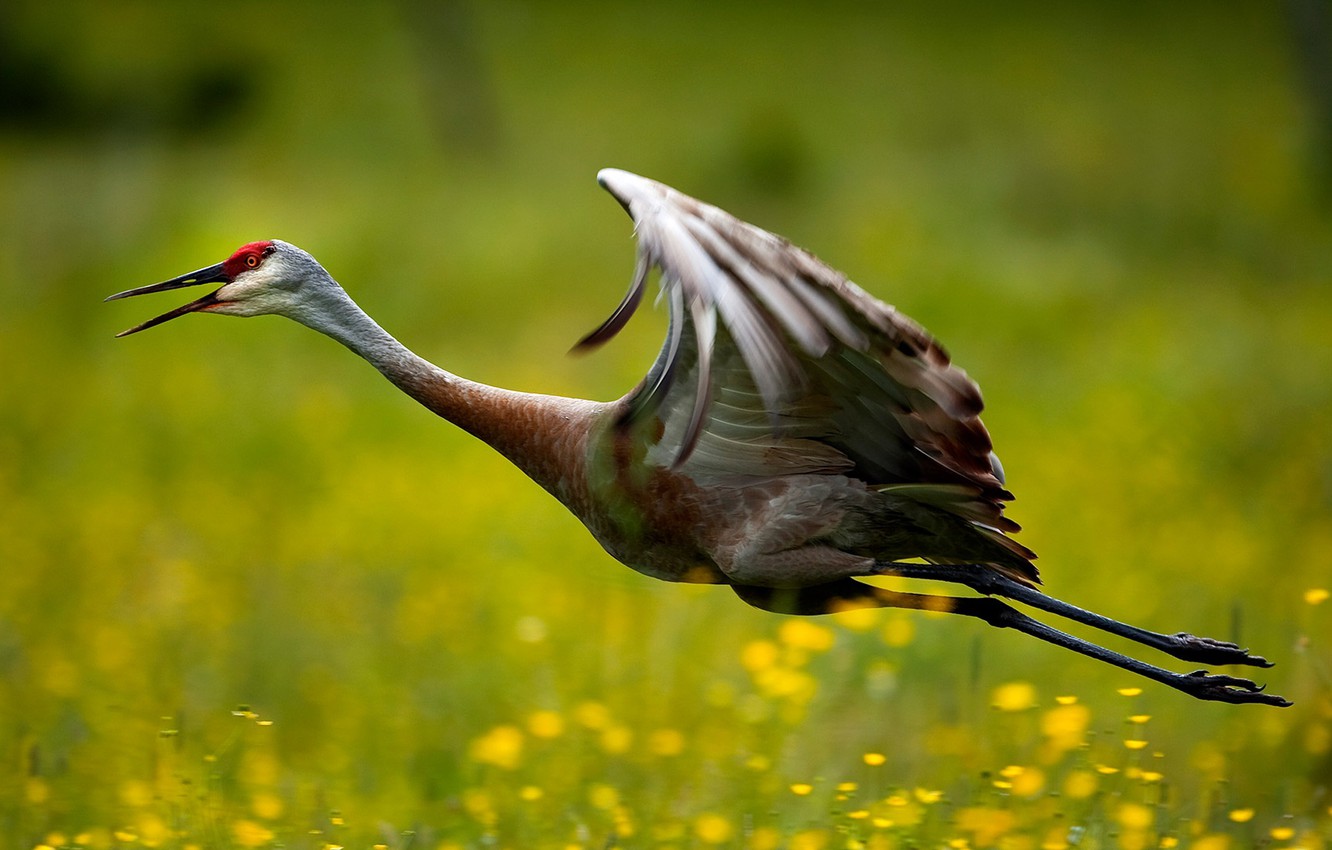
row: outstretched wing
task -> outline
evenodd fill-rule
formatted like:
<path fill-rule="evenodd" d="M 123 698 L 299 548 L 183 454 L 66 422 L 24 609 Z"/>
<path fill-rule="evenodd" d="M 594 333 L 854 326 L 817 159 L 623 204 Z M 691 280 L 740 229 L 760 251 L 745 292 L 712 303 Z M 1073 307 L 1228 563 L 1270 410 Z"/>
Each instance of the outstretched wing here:
<path fill-rule="evenodd" d="M 641 301 L 651 269 L 658 268 L 671 319 L 667 339 L 646 380 L 626 399 L 625 426 L 655 415 L 664 425 L 648 460 L 677 468 L 697 478 L 744 478 L 808 472 L 835 472 L 857 476 L 870 485 L 940 507 L 996 532 L 1019 528 L 1002 515 L 1002 503 L 1013 498 L 1004 488 L 1001 469 L 979 415 L 983 403 L 977 386 L 921 326 L 867 293 L 809 253 L 778 237 L 655 181 L 608 168 L 597 179 L 626 209 L 637 226 L 638 258 L 629 292 L 609 319 L 580 342 L 580 348 L 600 345 L 621 330 Z M 996 533 L 1014 551 L 1026 549 Z"/>

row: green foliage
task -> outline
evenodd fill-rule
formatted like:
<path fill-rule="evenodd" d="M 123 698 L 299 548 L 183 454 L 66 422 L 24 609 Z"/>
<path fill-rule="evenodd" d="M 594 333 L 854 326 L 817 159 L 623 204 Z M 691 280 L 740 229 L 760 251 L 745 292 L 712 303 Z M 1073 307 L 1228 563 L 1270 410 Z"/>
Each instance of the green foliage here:
<path fill-rule="evenodd" d="M 1328 842 L 1332 739 L 1328 587 L 1332 554 L 1332 228 L 1308 167 L 1309 119 L 1278 9 L 1201 6 L 944 7 L 934 10 L 692 4 L 370 6 L 290 3 L 273 5 L 21 4 L 5 10 L 0 46 L 24 91 L 0 88 L 0 249 L 0 752 L 0 832 L 12 846 L 197 847 L 793 847 L 1322 847 Z M 630 388 L 656 353 L 662 322 L 644 317 L 610 349 L 581 360 L 559 355 L 614 304 L 631 269 L 630 223 L 591 178 L 608 164 L 655 176 L 802 243 L 935 331 L 986 390 L 989 424 L 1019 499 L 1012 508 L 1055 596 L 1158 630 L 1236 637 L 1279 664 L 1258 674 L 1297 705 L 1285 711 L 1195 702 L 1117 671 L 975 622 L 895 611 L 802 622 L 750 610 L 723 589 L 655 584 L 613 563 L 560 507 L 484 447 L 427 415 L 336 346 L 276 319 L 241 323 L 193 316 L 124 341 L 110 335 L 176 302 L 99 304 L 101 296 L 215 262 L 246 240 L 280 236 L 312 251 L 389 330 L 452 371 L 515 388 L 609 398 Z"/>

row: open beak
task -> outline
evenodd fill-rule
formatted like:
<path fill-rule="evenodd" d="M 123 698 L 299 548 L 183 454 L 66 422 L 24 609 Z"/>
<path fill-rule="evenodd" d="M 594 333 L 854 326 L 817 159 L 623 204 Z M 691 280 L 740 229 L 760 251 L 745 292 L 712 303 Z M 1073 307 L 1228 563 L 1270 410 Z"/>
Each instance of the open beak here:
<path fill-rule="evenodd" d="M 220 282 L 227 283 L 231 280 L 224 269 L 223 264 L 219 263 L 163 282 L 131 289 L 112 295 L 103 300 L 108 301 L 141 295 L 177 289 L 185 287 Z M 117 339 L 155 326 L 179 316 L 205 309 L 220 302 L 216 290 L 202 297 L 117 334 Z"/>

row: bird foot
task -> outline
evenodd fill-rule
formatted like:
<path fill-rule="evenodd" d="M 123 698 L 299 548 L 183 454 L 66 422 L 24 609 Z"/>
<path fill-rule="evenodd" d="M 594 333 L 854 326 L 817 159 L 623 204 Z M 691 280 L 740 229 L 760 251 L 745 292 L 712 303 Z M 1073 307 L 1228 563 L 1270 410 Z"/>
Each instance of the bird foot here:
<path fill-rule="evenodd" d="M 1199 699 L 1226 702 L 1236 704 L 1256 703 L 1284 707 L 1292 705 L 1290 701 L 1281 696 L 1264 693 L 1265 686 L 1257 684 L 1250 680 L 1226 675 L 1211 674 L 1204 670 L 1198 670 L 1187 674 L 1177 674 L 1169 684 L 1174 687 Z"/>
<path fill-rule="evenodd" d="M 1180 632 L 1167 637 L 1172 647 L 1166 651 L 1179 659 L 1212 665 L 1223 664 L 1241 664 L 1265 668 L 1274 666 L 1274 663 L 1261 656 L 1251 655 L 1247 649 L 1240 648 L 1237 644 Z"/>

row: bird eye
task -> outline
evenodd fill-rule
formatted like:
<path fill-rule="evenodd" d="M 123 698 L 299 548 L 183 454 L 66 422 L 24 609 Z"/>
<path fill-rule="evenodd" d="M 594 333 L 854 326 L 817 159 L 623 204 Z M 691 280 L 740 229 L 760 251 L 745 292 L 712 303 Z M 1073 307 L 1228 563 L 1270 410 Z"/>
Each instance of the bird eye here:
<path fill-rule="evenodd" d="M 259 259 L 256 255 L 252 254 L 246 257 L 245 262 L 248 268 L 256 268 L 259 264 Z"/>

